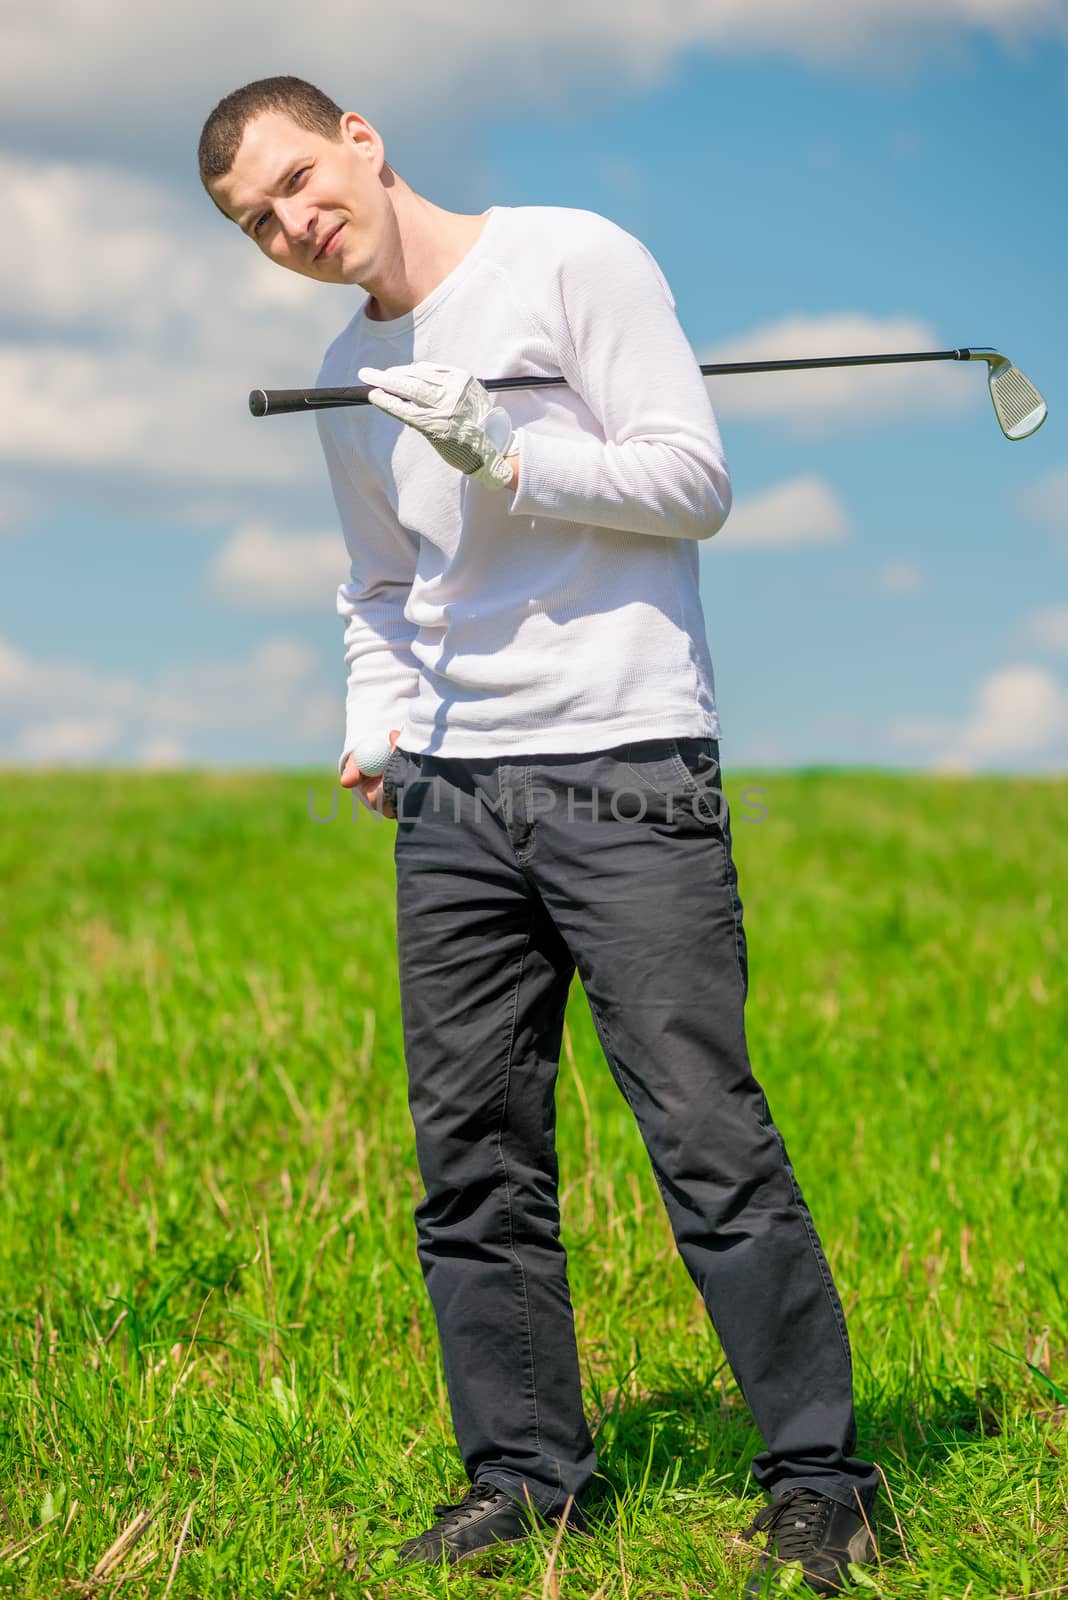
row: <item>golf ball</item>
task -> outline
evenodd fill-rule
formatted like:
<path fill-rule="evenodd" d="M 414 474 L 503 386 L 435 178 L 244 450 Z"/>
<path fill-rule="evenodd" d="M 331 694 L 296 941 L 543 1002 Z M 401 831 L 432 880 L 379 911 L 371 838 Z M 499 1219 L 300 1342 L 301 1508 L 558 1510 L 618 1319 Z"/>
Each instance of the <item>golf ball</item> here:
<path fill-rule="evenodd" d="M 373 776 L 382 772 L 389 758 L 392 748 L 388 740 L 383 741 L 382 736 L 368 736 L 354 744 L 350 752 L 351 758 L 363 776 Z"/>

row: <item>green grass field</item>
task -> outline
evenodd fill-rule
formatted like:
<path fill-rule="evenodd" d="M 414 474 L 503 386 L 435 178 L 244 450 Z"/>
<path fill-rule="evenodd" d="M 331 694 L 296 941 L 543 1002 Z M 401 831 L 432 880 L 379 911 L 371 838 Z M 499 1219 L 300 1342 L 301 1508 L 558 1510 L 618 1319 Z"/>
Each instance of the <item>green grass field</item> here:
<path fill-rule="evenodd" d="M 66 772 L 0 775 L 0 1085 L 0 1594 L 157 1597 L 496 1594 L 507 1597 L 735 1596 L 754 1553 L 736 1537 L 764 1500 L 746 1474 L 759 1443 L 673 1241 L 639 1133 L 604 1064 L 578 981 L 572 992 L 558 1091 L 562 1210 L 589 1418 L 601 1456 L 593 1540 L 537 1536 L 490 1579 L 463 1569 L 360 1581 L 359 1557 L 427 1526 L 435 1500 L 459 1500 L 467 1486 L 450 1426 L 433 1318 L 416 1257 L 412 1210 L 422 1196 L 407 1105 L 394 948 L 392 824 L 341 805 L 333 823 L 310 820 L 309 785 L 325 814 L 332 790 L 322 775 Z M 1068 987 L 1068 782 L 827 773 L 728 774 L 750 959 L 749 1048 L 829 1255 L 848 1316 L 856 1367 L 860 1444 L 886 1475 L 875 1526 L 882 1553 L 863 1592 L 907 1599 L 1068 1594 L 1068 1228 L 1066 1222 Z M 745 787 L 763 789 L 764 821 L 740 822 Z"/>

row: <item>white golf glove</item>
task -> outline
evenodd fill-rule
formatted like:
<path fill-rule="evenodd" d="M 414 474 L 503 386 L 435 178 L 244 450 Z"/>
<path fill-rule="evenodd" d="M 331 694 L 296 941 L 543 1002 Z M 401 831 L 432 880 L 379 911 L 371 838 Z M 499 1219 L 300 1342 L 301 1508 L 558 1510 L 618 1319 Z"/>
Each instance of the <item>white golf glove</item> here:
<path fill-rule="evenodd" d="M 464 369 L 427 362 L 418 362 L 382 370 L 362 366 L 356 374 L 362 383 L 381 385 L 372 389 L 368 399 L 380 409 L 422 432 L 449 465 L 495 489 L 508 487 L 513 473 L 505 458 L 516 450 L 518 443 L 508 414 L 501 406 L 494 406 L 484 386 Z"/>

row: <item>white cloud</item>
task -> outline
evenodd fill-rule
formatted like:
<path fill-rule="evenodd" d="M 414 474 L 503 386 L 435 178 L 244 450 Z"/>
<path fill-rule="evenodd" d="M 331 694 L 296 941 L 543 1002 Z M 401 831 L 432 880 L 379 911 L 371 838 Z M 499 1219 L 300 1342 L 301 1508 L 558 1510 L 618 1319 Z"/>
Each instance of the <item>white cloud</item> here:
<path fill-rule="evenodd" d="M 715 536 L 714 545 L 731 549 L 778 548 L 838 542 L 847 536 L 848 520 L 844 507 L 829 485 L 814 475 L 794 479 L 742 500 L 734 505 L 722 530 Z"/>
<path fill-rule="evenodd" d="M 133 175 L 99 166 L 51 162 L 31 162 L 0 153 L 0 177 L 11 235 L 31 247 L 33 255 L 7 250 L 0 258 L 0 293 L 6 306 L 15 306 L 23 317 L 73 326 L 87 320 L 140 325 L 157 323 L 197 275 L 195 262 L 168 251 L 164 215 L 165 199 L 159 187 Z M 59 227 L 79 248 L 56 247 Z"/>
<path fill-rule="evenodd" d="M 35 660 L 0 639 L 0 714 L 16 712 L 42 718 L 74 715 L 78 717 L 127 714 L 136 706 L 141 691 L 137 680 L 133 676 L 99 673 L 82 662 L 58 660 Z"/>
<path fill-rule="evenodd" d="M 833 368 L 795 372 L 713 376 L 706 380 L 717 415 L 724 419 L 766 419 L 786 423 L 798 436 L 813 437 L 835 427 L 966 412 L 978 402 L 980 389 L 973 364 L 948 362 Z M 904 315 L 880 320 L 859 312 L 843 311 L 821 316 L 790 315 L 701 351 L 700 364 L 892 353 L 912 353 L 950 348 L 929 325 Z"/>
<path fill-rule="evenodd" d="M 908 562 L 894 562 L 885 564 L 879 570 L 876 580 L 879 588 L 889 593 L 911 593 L 920 588 L 923 582 L 923 576 L 919 568 Z"/>
<path fill-rule="evenodd" d="M 0 639 L 0 698 L 14 694 L 29 683 L 32 671 L 30 662 L 22 653 L 17 651 Z"/>
<path fill-rule="evenodd" d="M 1025 619 L 1023 629 L 1025 637 L 1040 648 L 1053 653 L 1068 652 L 1068 604 L 1060 603 L 1040 609 Z"/>
<path fill-rule="evenodd" d="M 166 479 L 171 483 L 278 483 L 298 481 L 323 470 L 314 426 L 289 428 L 283 443 L 247 413 L 247 386 L 242 371 L 223 357 L 217 363 L 119 347 L 109 353 L 58 345 L 0 346 L 0 386 L 10 403 L 0 435 L 0 458 L 23 466 L 74 466 L 98 472 L 122 470 L 135 476 Z M 269 366 L 269 353 L 259 361 Z M 310 363 L 311 378 L 318 363 Z"/>
<path fill-rule="evenodd" d="M 300 642 L 281 637 L 263 642 L 246 661 L 206 663 L 196 661 L 164 669 L 144 694 L 142 708 L 148 726 L 174 733 L 233 731 L 275 733 L 282 730 L 299 739 L 323 739 L 338 733 L 343 709 L 343 686 L 334 694 L 319 686 L 318 657 Z"/>
<path fill-rule="evenodd" d="M 595 80 L 643 87 L 662 82 L 685 52 L 705 50 L 727 55 L 766 53 L 818 65 L 865 65 L 879 72 L 952 48 L 970 36 L 993 38 L 1009 49 L 1027 40 L 1066 36 L 1062 0 L 806 0 L 678 0 L 668 7 L 656 0 L 544 0 L 535 9 L 467 0 L 462 29 L 449 9 L 425 0 L 396 0 L 388 7 L 354 6 L 347 0 L 321 0 L 314 8 L 296 7 L 284 0 L 260 0 L 253 15 L 246 7 L 218 7 L 213 0 L 189 0 L 181 7 L 146 6 L 134 0 L 9 0 L 0 37 L 0 95 L 14 124 L 23 128 L 54 122 L 58 104 L 73 127 L 88 114 L 94 129 L 130 136 L 146 125 L 181 133 L 191 150 L 205 113 L 222 93 L 254 77 L 286 69 L 320 82 L 337 97 L 355 94 L 358 109 L 374 117 L 400 105 L 406 122 L 432 129 L 468 108 L 534 105 L 542 113 Z"/>
<path fill-rule="evenodd" d="M 1068 764 L 1068 691 L 1045 669 L 1026 663 L 1009 665 L 990 674 L 977 688 L 972 711 L 961 720 L 921 714 L 896 718 L 890 725 L 890 735 L 899 745 L 916 747 L 926 752 L 933 769 L 950 772 L 1017 764 L 1021 758 L 1041 758 Z"/>
<path fill-rule="evenodd" d="M 99 759 L 115 745 L 120 736 L 121 726 L 115 718 L 89 717 L 85 718 L 65 717 L 26 726 L 21 729 L 15 741 L 12 753 L 17 761 L 29 765 L 42 764 L 59 767 L 69 763 L 82 764 Z"/>
<path fill-rule="evenodd" d="M 1053 675 L 1043 669 L 1028 665 L 1018 665 L 1004 668 L 988 677 L 980 687 L 975 711 L 958 735 L 957 744 L 967 755 L 994 758 L 1001 752 L 1031 754 L 1041 752 L 1068 733 L 1068 696 Z"/>
<path fill-rule="evenodd" d="M 743 738 L 740 749 L 729 748 L 726 736 L 720 739 L 722 754 L 728 758 L 734 769 L 747 766 L 782 766 L 791 764 L 791 753 L 785 740 L 775 735 L 749 731 Z"/>
<path fill-rule="evenodd" d="M 269 263 L 194 187 L 181 194 L 109 164 L 35 160 L 0 152 L 0 180 L 6 200 L 5 218 L 13 237 L 44 241 L 59 218 L 77 249 L 42 248 L 31 255 L 9 251 L 0 256 L 0 304 L 20 321 L 53 329 L 77 329 L 82 337 L 105 335 L 110 350 L 116 336 L 142 346 L 162 339 L 179 340 L 204 353 L 231 357 L 270 334 L 274 351 L 304 369 L 322 353 L 318 346 L 308 351 L 308 335 L 327 342 L 346 320 L 346 303 L 363 291 L 318 284 Z"/>
<path fill-rule="evenodd" d="M 44 238 L 58 215 L 78 249 L 36 251 L 30 272 L 25 252 L 0 253 L 0 304 L 17 324 L 35 332 L 34 341 L 0 343 L 0 390 L 7 400 L 0 458 L 29 466 L 62 465 L 198 484 L 296 481 L 323 472 L 314 427 L 257 422 L 247 414 L 247 392 L 256 385 L 299 386 L 313 382 L 325 347 L 351 314 L 363 291 L 315 284 L 266 261 L 204 201 L 204 214 L 189 201 L 109 166 L 28 161 L 0 155 L 0 181 L 14 238 Z"/>
<path fill-rule="evenodd" d="M 0 760 L 60 765 L 66 757 L 86 761 L 114 752 L 117 745 L 138 752 L 132 759 L 146 765 L 169 765 L 186 758 L 195 763 L 197 737 L 217 734 L 283 736 L 296 748 L 341 739 L 344 719 L 344 668 L 340 663 L 335 686 L 324 684 L 318 656 L 301 642 L 283 635 L 265 639 L 247 658 L 234 661 L 198 661 L 162 668 L 151 677 L 102 673 L 86 662 L 31 658 L 0 639 Z"/>
<path fill-rule="evenodd" d="M 1068 467 L 1053 469 L 1020 494 L 1019 500 L 1020 510 L 1034 522 L 1068 538 Z"/>
<path fill-rule="evenodd" d="M 265 611 L 305 611 L 321 614 L 330 607 L 338 585 L 348 580 L 348 563 L 344 543 L 339 533 L 283 534 L 261 524 L 249 523 L 239 527 L 217 553 L 208 571 L 214 591 L 237 608 Z"/>
<path fill-rule="evenodd" d="M 134 754 L 133 766 L 152 769 L 165 769 L 177 767 L 187 763 L 191 764 L 186 748 L 182 741 L 166 734 L 148 738 Z"/>

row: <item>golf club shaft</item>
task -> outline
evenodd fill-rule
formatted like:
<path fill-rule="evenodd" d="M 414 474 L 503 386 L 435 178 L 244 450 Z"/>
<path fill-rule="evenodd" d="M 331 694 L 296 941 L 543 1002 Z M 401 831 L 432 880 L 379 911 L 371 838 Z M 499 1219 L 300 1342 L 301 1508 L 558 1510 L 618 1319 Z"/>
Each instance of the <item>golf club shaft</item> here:
<path fill-rule="evenodd" d="M 701 365 L 700 372 L 705 376 L 787 371 L 837 367 L 946 360 L 967 360 L 971 358 L 970 347 L 942 351 L 846 356 L 709 364 Z M 251 415 L 260 416 L 366 404 L 372 385 L 359 385 L 354 387 L 286 390 L 253 390 L 248 397 Z M 487 391 L 493 391 L 566 384 L 566 377 L 517 377 L 480 380 Z"/>

